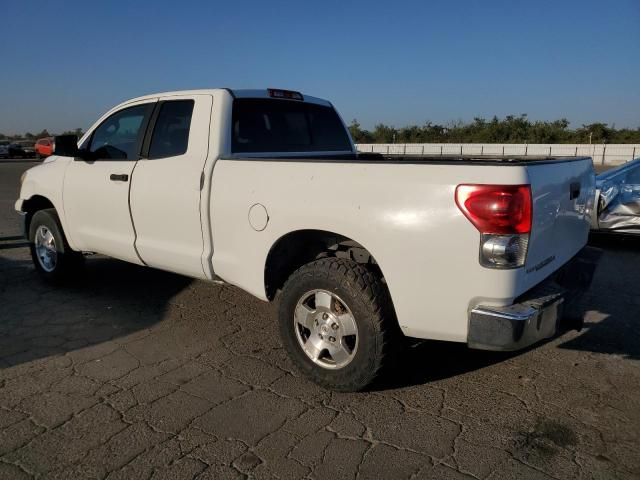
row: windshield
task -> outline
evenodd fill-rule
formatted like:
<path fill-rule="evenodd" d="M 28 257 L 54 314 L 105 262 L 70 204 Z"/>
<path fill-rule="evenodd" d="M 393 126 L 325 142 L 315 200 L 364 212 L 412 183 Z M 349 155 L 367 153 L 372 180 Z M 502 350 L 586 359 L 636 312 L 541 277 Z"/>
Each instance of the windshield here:
<path fill-rule="evenodd" d="M 256 99 L 236 99 L 233 104 L 232 123 L 232 153 L 249 153 L 306 152 L 351 151 L 352 147 L 344 126 L 335 110 L 331 107 L 288 100 Z"/>

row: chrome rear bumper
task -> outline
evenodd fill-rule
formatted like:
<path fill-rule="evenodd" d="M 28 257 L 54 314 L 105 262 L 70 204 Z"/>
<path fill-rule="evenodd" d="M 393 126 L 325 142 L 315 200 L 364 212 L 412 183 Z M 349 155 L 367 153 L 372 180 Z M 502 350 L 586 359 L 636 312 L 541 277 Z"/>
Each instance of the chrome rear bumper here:
<path fill-rule="evenodd" d="M 589 288 L 601 253 L 599 249 L 586 247 L 552 276 L 516 300 L 513 305 L 500 307 L 478 305 L 470 311 L 469 318 L 468 346 L 475 349 L 509 351 L 525 348 L 544 339 L 552 337 L 562 329 L 562 320 L 567 319 L 575 321 L 575 306 L 579 297 Z"/>

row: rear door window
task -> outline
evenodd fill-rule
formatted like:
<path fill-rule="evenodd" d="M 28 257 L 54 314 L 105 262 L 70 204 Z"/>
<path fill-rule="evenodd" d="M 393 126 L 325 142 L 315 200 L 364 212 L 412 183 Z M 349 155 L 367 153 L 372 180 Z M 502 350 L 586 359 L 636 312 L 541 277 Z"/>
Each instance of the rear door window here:
<path fill-rule="evenodd" d="M 187 152 L 189 139 L 190 128 L 194 105 L 194 100 L 175 100 L 162 103 L 154 128 L 149 149 L 148 159 L 156 159 L 182 155 Z"/>
<path fill-rule="evenodd" d="M 233 104 L 232 121 L 232 153 L 307 152 L 351 151 L 351 145 L 345 128 L 337 113 L 332 107 L 288 100 L 258 99 L 235 99 Z"/>

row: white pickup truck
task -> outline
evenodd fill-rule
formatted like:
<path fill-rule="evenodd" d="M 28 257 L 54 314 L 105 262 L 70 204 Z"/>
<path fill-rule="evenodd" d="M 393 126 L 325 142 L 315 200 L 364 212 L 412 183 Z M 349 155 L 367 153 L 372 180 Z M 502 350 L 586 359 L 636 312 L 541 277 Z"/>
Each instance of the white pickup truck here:
<path fill-rule="evenodd" d="M 584 254 L 594 196 L 594 174 L 590 158 L 561 159 L 385 157 L 358 155 L 343 121 L 329 101 L 286 90 L 244 90 L 214 89 L 149 95 L 122 103 L 102 116 L 79 141 L 73 136 L 57 137 L 54 155 L 24 174 L 16 210 L 23 214 L 35 268 L 47 280 L 59 280 L 72 275 L 88 251 L 205 280 L 228 282 L 267 302 L 279 297 L 279 325 L 284 347 L 302 373 L 322 386 L 339 390 L 360 390 L 376 379 L 404 337 L 465 342 L 473 349 L 518 350 L 555 334 L 570 295 L 588 287 L 595 265 L 595 256 Z"/>

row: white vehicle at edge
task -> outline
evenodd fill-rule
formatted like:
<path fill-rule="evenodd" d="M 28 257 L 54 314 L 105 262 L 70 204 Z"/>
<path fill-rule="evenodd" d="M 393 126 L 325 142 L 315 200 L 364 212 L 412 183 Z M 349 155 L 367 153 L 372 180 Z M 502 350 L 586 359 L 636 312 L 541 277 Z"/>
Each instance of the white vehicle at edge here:
<path fill-rule="evenodd" d="M 403 336 L 467 343 L 472 349 L 517 350 L 556 334 L 565 304 L 589 285 L 597 259 L 586 247 L 595 189 L 592 163 L 589 158 L 564 159 L 384 157 L 380 155 L 357 155 L 346 127 L 329 102 L 292 91 L 211 89 L 150 95 L 125 102 L 103 115 L 80 140 L 72 136 L 57 137 L 54 155 L 24 174 L 16 210 L 23 214 L 36 270 L 47 280 L 58 281 L 72 274 L 88 251 L 205 280 L 223 281 L 237 286 L 263 300 L 279 299 L 279 324 L 284 345 L 297 367 L 309 378 L 326 387 L 341 390 L 360 390 L 376 379 Z"/>

